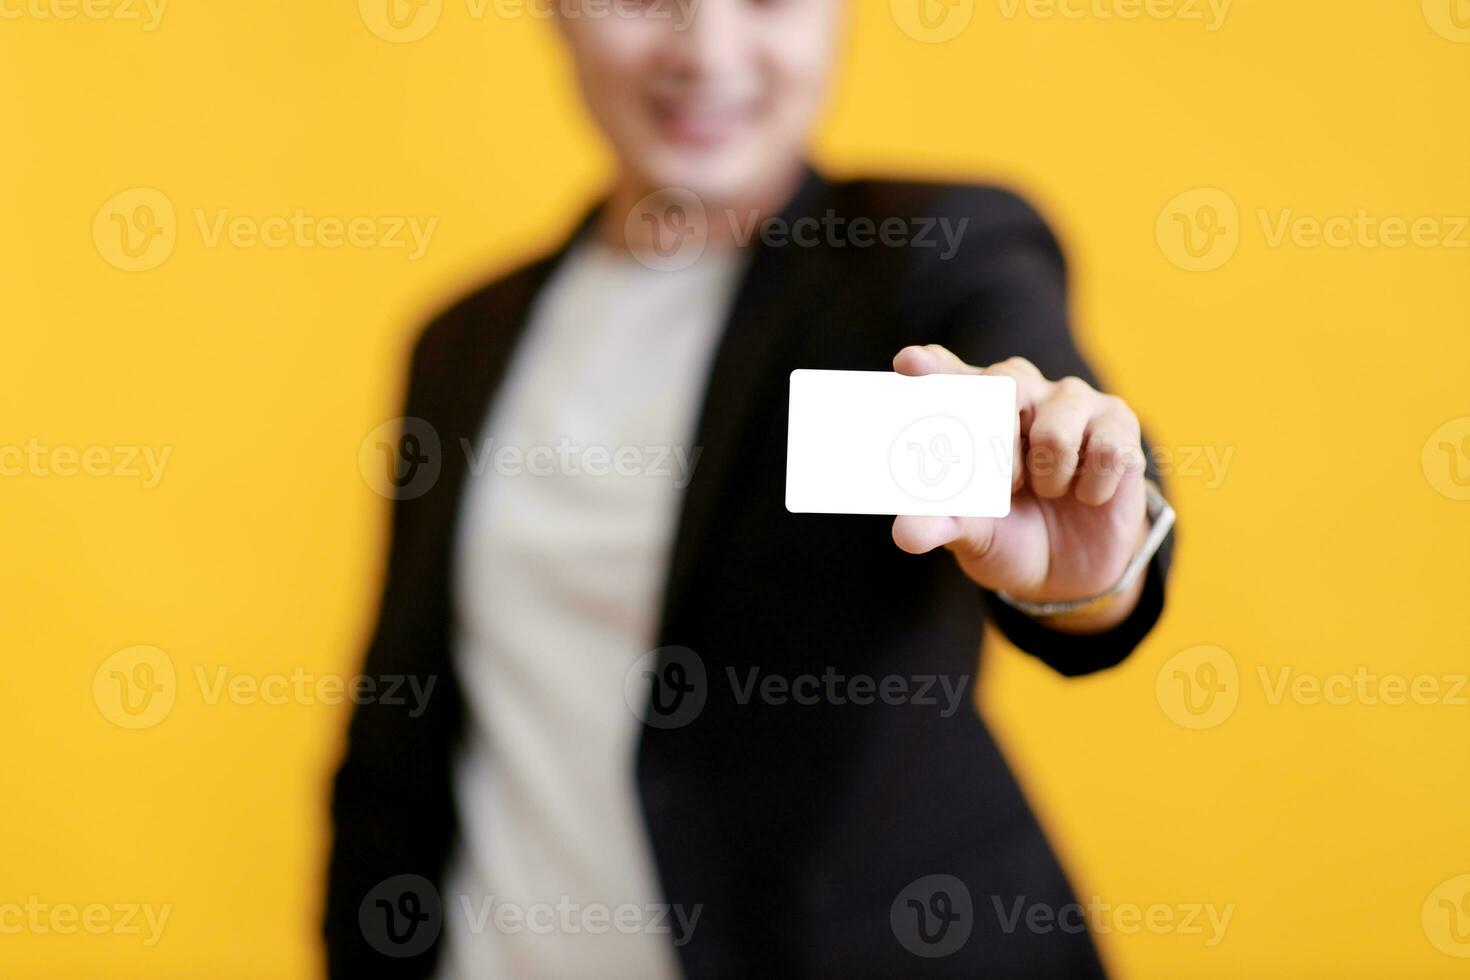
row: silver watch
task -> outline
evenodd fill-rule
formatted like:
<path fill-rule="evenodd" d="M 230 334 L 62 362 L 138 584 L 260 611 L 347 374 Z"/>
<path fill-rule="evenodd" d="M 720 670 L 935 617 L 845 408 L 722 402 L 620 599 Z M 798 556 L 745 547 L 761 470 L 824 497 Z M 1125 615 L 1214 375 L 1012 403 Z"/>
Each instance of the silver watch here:
<path fill-rule="evenodd" d="M 1073 600 L 1032 602 L 1014 597 L 1003 591 L 995 591 L 996 597 L 1009 606 L 1034 618 L 1053 618 L 1083 615 L 1099 611 L 1109 605 L 1132 586 L 1162 544 L 1175 522 L 1175 512 L 1163 495 L 1159 487 L 1151 480 L 1145 480 L 1147 506 L 1150 528 L 1144 543 L 1130 561 L 1117 582 L 1107 591 L 1090 597 Z"/>

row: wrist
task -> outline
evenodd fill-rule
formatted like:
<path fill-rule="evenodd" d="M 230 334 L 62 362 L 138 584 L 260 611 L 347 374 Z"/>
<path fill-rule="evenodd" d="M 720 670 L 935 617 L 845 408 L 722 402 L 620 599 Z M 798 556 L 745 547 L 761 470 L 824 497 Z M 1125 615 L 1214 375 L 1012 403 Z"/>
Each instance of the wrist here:
<path fill-rule="evenodd" d="M 1136 607 L 1143 591 L 1147 567 L 1173 526 L 1175 514 L 1156 485 L 1149 480 L 1146 484 L 1147 503 L 1145 520 L 1140 528 L 1132 556 L 1115 584 L 1104 592 L 1078 599 L 1033 601 L 1004 591 L 994 593 L 998 599 L 1051 629 L 1068 633 L 1096 633 L 1108 630 L 1124 621 Z"/>
<path fill-rule="evenodd" d="M 1040 624 L 1058 632 L 1076 635 L 1085 635 L 1105 632 L 1116 627 L 1131 615 L 1140 600 L 1147 576 L 1141 573 L 1123 592 L 1111 594 L 1106 602 L 1093 609 L 1074 613 L 1048 616 L 1042 615 L 1032 617 Z"/>

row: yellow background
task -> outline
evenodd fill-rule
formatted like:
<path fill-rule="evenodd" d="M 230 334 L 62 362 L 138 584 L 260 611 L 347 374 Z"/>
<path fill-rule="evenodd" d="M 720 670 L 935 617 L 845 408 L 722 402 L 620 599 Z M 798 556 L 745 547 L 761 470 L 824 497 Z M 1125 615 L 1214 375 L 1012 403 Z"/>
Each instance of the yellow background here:
<path fill-rule="evenodd" d="M 390 43 L 371 33 L 352 2 L 174 3 L 151 32 L 136 20 L 44 17 L 44 0 L 10 1 L 0 22 L 3 236 L 0 240 L 0 445 L 172 447 L 163 480 L 26 473 L 0 478 L 0 602 L 7 698 L 0 716 L 0 902 L 172 904 L 161 942 L 124 935 L 0 934 L 0 976 L 313 976 L 325 836 L 324 793 L 347 719 L 345 706 L 204 703 L 192 672 L 348 674 L 356 669 L 376 589 L 385 506 L 357 469 L 360 440 L 397 411 L 403 352 L 421 317 L 451 292 L 553 241 L 606 175 L 607 161 L 576 105 L 548 25 L 444 0 L 439 25 L 417 43 Z M 1181 17 L 1103 18 L 1111 0 L 1088 0 L 1078 20 L 985 0 L 953 8 L 971 20 L 947 43 L 924 43 L 899 28 L 886 0 L 861 0 L 836 101 L 816 155 L 835 170 L 921 173 L 1007 181 L 1029 194 L 1053 220 L 1072 257 L 1079 334 L 1113 385 L 1137 404 L 1162 446 L 1233 454 L 1222 474 L 1199 464 L 1171 481 L 1182 529 L 1169 610 L 1160 628 L 1123 668 L 1070 683 L 1010 650 L 994 650 L 983 700 L 1084 895 L 1114 903 L 1235 906 L 1223 942 L 1177 933 L 1098 936 L 1119 976 L 1459 976 L 1470 964 L 1437 948 L 1420 913 L 1432 890 L 1470 871 L 1470 706 L 1273 703 L 1258 673 L 1454 675 L 1470 670 L 1470 515 L 1430 434 L 1449 421 L 1454 442 L 1470 428 L 1470 249 L 1273 246 L 1259 215 L 1446 217 L 1470 215 L 1470 53 L 1435 0 L 1236 0 L 1217 31 Z M 400 249 L 206 246 L 194 210 L 266 217 L 301 209 L 314 216 L 438 218 L 428 255 L 413 263 Z M 161 723 L 135 732 L 110 723 L 93 697 L 93 674 L 112 653 L 141 643 L 166 650 L 179 674 L 176 703 Z M 134 186 L 160 189 L 178 211 L 176 249 L 154 270 L 124 273 L 107 262 L 91 231 L 99 207 Z M 1212 272 L 1183 271 L 1158 228 L 1165 204 L 1193 188 L 1219 188 L 1238 208 L 1234 257 Z M 1170 658 L 1207 644 L 1238 667 L 1229 716 L 1201 730 L 1175 723 Z"/>

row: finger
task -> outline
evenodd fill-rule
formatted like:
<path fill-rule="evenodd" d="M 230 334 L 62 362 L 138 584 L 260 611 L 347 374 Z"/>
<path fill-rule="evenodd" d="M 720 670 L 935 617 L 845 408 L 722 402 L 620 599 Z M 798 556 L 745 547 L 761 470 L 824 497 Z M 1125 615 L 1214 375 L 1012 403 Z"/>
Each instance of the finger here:
<path fill-rule="evenodd" d="M 1025 483 L 1026 474 L 1024 465 L 1021 415 L 1019 411 L 1014 421 L 1012 437 L 1013 451 L 1011 465 L 1011 488 L 1013 494 L 1021 490 Z"/>
<path fill-rule="evenodd" d="M 1078 468 L 1081 450 L 1088 425 L 1098 405 L 1099 395 L 1081 379 L 1068 377 L 1053 385 L 1049 397 L 1037 404 L 1027 433 L 1026 470 L 1031 487 L 1039 497 L 1050 499 L 1060 498 L 1068 492 Z"/>
<path fill-rule="evenodd" d="M 982 369 L 969 365 L 948 349 L 937 343 L 920 346 L 908 346 L 899 351 L 893 361 L 894 370 L 900 374 L 911 376 L 923 376 L 931 374 L 981 374 Z"/>
<path fill-rule="evenodd" d="M 917 376 L 934 373 L 977 374 L 1011 377 L 1017 384 L 1018 411 L 1011 470 L 1013 492 L 1021 488 L 1025 481 L 1021 436 L 1029 424 L 1031 414 L 1029 407 L 1046 389 L 1047 383 L 1039 370 L 1024 358 L 1014 357 L 990 366 L 977 368 L 965 362 L 941 344 L 905 347 L 894 359 L 894 367 L 898 373 Z"/>
<path fill-rule="evenodd" d="M 1036 406 L 1050 395 L 1053 386 L 1031 362 L 1022 357 L 1013 357 L 982 368 L 981 374 L 1011 377 L 1017 384 L 1017 408 L 1021 418 L 1022 434 L 1026 434 Z"/>
<path fill-rule="evenodd" d="M 895 518 L 892 532 L 895 543 L 901 550 L 911 554 L 925 554 L 939 547 L 948 547 L 965 561 L 981 561 L 988 554 L 994 541 L 996 518 L 975 518 L 912 516 L 899 516 Z"/>
<path fill-rule="evenodd" d="M 1012 492 L 1016 492 L 1025 484 L 1024 447 L 1023 438 L 1028 432 L 1035 415 L 1035 405 L 1047 395 L 1051 387 L 1042 374 L 1030 361 L 1020 357 L 1013 357 L 985 368 L 986 375 L 1011 377 L 1017 384 L 1017 421 L 1013 443 L 1012 476 Z"/>
<path fill-rule="evenodd" d="M 1125 475 L 1141 473 L 1144 467 L 1139 424 L 1135 414 L 1119 398 L 1106 397 L 1107 406 L 1089 422 L 1084 442 L 1080 475 L 1076 478 L 1075 495 L 1079 501 L 1090 506 L 1099 506 L 1111 501 Z"/>

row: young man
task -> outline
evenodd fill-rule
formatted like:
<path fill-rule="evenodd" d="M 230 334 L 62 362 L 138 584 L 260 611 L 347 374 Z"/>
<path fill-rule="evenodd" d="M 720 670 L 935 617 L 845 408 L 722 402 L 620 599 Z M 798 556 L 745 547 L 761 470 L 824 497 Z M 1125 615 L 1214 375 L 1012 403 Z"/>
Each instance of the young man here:
<path fill-rule="evenodd" d="M 993 975 L 1078 977 L 1102 972 L 1082 925 L 1039 932 L 994 914 L 1022 902 L 1063 910 L 1074 898 L 971 698 L 983 618 L 1065 675 L 1113 666 L 1145 636 L 1162 610 L 1167 549 L 1130 577 L 1150 528 L 1138 419 L 1126 403 L 1097 391 L 1068 334 L 1063 261 L 1050 232 L 1027 205 L 999 189 L 871 181 L 827 182 L 803 164 L 805 138 L 822 104 L 843 12 L 838 0 L 702 0 L 686 9 L 654 5 L 557 18 L 589 109 L 620 163 L 610 194 L 560 250 L 458 301 L 426 328 L 413 355 L 405 416 L 444 448 L 438 478 L 398 495 L 384 599 L 365 672 L 436 678 L 435 692 L 419 713 L 383 702 L 359 707 L 336 785 L 326 935 L 334 976 L 628 977 Z M 782 506 L 788 375 L 796 367 L 1005 374 L 1018 382 L 1018 459 L 1011 511 L 1004 519 L 792 515 Z M 491 461 L 497 446 L 516 449 L 515 467 Z M 857 241 L 857 227 L 889 228 L 880 240 Z"/>

